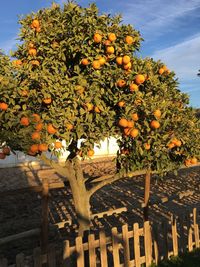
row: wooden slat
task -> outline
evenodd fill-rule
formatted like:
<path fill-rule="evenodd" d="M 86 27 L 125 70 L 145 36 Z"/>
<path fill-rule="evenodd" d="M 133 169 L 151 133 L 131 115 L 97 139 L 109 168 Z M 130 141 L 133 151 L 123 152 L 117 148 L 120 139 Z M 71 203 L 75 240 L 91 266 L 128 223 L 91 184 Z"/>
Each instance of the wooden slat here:
<path fill-rule="evenodd" d="M 197 224 L 197 209 L 195 208 L 193 208 L 193 225 Z"/>
<path fill-rule="evenodd" d="M 104 214 L 105 215 L 109 216 L 115 213 L 118 214 L 124 212 L 128 211 L 127 210 L 127 208 L 125 207 L 120 207 L 122 208 L 112 209 L 108 210 L 100 213 L 94 214 L 91 215 L 91 219 L 92 219 L 96 218 L 94 217 L 103 218 Z"/>
<path fill-rule="evenodd" d="M 130 263 L 130 253 L 129 246 L 128 231 L 128 227 L 127 225 L 123 225 L 122 228 L 122 238 L 124 253 L 123 252 L 124 256 L 124 262 L 125 266 L 129 267 L 130 266 L 129 261 Z"/>
<path fill-rule="evenodd" d="M 118 236 L 118 232 L 116 227 L 113 227 L 112 230 L 112 239 L 113 255 L 113 260 L 114 266 L 118 266 L 120 265 L 119 252 L 119 247 L 118 240 L 119 240 Z"/>
<path fill-rule="evenodd" d="M 47 262 L 48 260 L 48 267 L 56 267 L 56 256 L 55 247 L 53 244 L 49 246 L 48 251 Z"/>
<path fill-rule="evenodd" d="M 76 239 L 76 245 L 77 261 L 77 267 L 83 267 L 84 265 L 84 252 L 83 248 L 82 237 L 80 236 L 79 235 Z"/>
<path fill-rule="evenodd" d="M 7 259 L 5 258 L 1 258 L 0 256 L 0 267 L 7 267 L 8 265 Z"/>
<path fill-rule="evenodd" d="M 163 239 L 163 251 L 165 260 L 167 260 L 169 256 L 169 252 L 168 239 L 168 226 L 166 221 L 164 220 L 163 220 L 161 225 L 162 227 L 161 229 L 164 241 Z"/>
<path fill-rule="evenodd" d="M 176 256 L 178 255 L 178 241 L 177 230 L 177 226 L 176 219 L 172 216 L 171 220 L 172 234 L 173 251 L 173 255 Z"/>
<path fill-rule="evenodd" d="M 152 261 L 152 248 L 151 235 L 151 231 L 149 221 L 145 221 L 144 224 L 144 240 L 145 252 L 146 262 L 146 266 L 149 267 L 151 265 Z"/>
<path fill-rule="evenodd" d="M 102 231 L 101 230 L 99 234 L 100 242 L 100 253 L 101 263 L 101 267 L 108 267 L 107 257 L 106 242 L 106 237 L 104 232 Z"/>
<path fill-rule="evenodd" d="M 198 248 L 200 247 L 199 231 L 199 227 L 198 224 L 195 224 L 194 227 L 194 231 L 195 243 L 195 247 Z"/>
<path fill-rule="evenodd" d="M 158 231 L 158 227 L 154 225 L 153 226 L 153 242 L 154 252 L 155 262 L 157 266 L 159 261 L 160 260 L 159 255 L 159 244 Z"/>
<path fill-rule="evenodd" d="M 96 257 L 95 248 L 94 244 L 95 238 L 94 234 L 89 234 L 88 238 L 89 254 L 89 263 L 90 265 L 88 266 L 92 267 L 96 267 Z"/>
<path fill-rule="evenodd" d="M 189 252 L 193 250 L 193 232 L 192 227 L 190 227 L 188 233 L 188 248 Z"/>
<path fill-rule="evenodd" d="M 33 255 L 34 267 L 42 267 L 42 261 L 41 252 L 41 248 L 37 247 L 39 248 L 35 248 L 33 252 Z"/>
<path fill-rule="evenodd" d="M 134 249 L 135 265 L 136 267 L 140 267 L 141 266 L 140 261 L 140 244 L 139 231 L 139 227 L 138 223 L 136 223 L 133 225 L 133 229 L 134 245 Z"/>
<path fill-rule="evenodd" d="M 65 240 L 63 244 L 63 265 L 61 266 L 65 267 L 69 267 L 71 266 L 70 263 L 70 244 L 68 240 Z"/>
<path fill-rule="evenodd" d="M 24 267 L 25 266 L 24 263 L 24 255 L 25 254 L 21 253 L 17 255 L 16 258 L 16 267 Z"/>

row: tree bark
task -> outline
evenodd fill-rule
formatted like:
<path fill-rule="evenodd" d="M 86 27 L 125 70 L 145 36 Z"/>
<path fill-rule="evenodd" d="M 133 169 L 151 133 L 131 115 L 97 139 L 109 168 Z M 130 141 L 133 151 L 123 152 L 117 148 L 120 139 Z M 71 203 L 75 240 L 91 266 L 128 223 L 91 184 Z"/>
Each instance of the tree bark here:
<path fill-rule="evenodd" d="M 150 192 L 150 188 L 151 172 L 150 170 L 151 169 L 147 170 L 145 177 L 144 195 L 144 207 L 143 211 L 144 221 L 148 221 L 149 213 L 149 204 Z"/>

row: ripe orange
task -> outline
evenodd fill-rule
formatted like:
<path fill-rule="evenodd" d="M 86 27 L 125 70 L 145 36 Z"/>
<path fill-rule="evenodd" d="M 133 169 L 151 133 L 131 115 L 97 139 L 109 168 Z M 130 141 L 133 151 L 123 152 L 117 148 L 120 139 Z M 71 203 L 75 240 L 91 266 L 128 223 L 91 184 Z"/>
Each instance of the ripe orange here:
<path fill-rule="evenodd" d="M 99 109 L 100 108 L 96 106 L 94 109 L 94 110 L 96 113 L 100 113 L 102 111 Z"/>
<path fill-rule="evenodd" d="M 94 60 L 92 64 L 93 68 L 97 70 L 100 69 L 101 65 L 99 61 L 100 60 Z"/>
<path fill-rule="evenodd" d="M 34 140 L 39 140 L 40 138 L 40 134 L 37 130 L 36 132 L 32 133 L 31 138 Z"/>
<path fill-rule="evenodd" d="M 118 65 L 122 65 L 123 61 L 123 58 L 122 57 L 118 57 L 116 58 L 116 62 Z"/>
<path fill-rule="evenodd" d="M 89 60 L 86 58 L 85 58 L 81 60 L 81 64 L 86 66 L 87 65 L 89 64 Z"/>
<path fill-rule="evenodd" d="M 182 144 L 183 143 L 179 140 L 175 140 L 173 143 L 178 147 L 180 147 Z"/>
<path fill-rule="evenodd" d="M 39 122 L 40 120 L 40 115 L 39 115 L 35 113 L 33 114 L 32 115 L 34 123 L 35 122 Z"/>
<path fill-rule="evenodd" d="M 187 167 L 190 166 L 192 164 L 190 159 L 186 159 L 184 163 L 186 167 L 187 165 Z"/>
<path fill-rule="evenodd" d="M 54 146 L 57 150 L 58 149 L 62 148 L 62 143 L 60 141 L 56 141 L 54 144 Z"/>
<path fill-rule="evenodd" d="M 128 122 L 125 118 L 121 118 L 118 123 L 118 125 L 124 128 L 128 127 Z"/>
<path fill-rule="evenodd" d="M 141 74 L 137 74 L 135 78 L 135 83 L 139 85 L 140 84 L 144 83 L 145 79 L 145 76 Z"/>
<path fill-rule="evenodd" d="M 123 129 L 124 133 L 125 136 L 129 136 L 131 131 L 132 130 L 128 127 Z"/>
<path fill-rule="evenodd" d="M 162 68 L 164 69 L 164 71 L 168 70 L 167 66 L 165 64 Z"/>
<path fill-rule="evenodd" d="M 37 27 L 39 28 L 35 28 L 35 31 L 39 33 L 40 31 L 41 33 L 41 27 Z"/>
<path fill-rule="evenodd" d="M 161 111 L 158 109 L 153 112 L 155 113 L 153 113 L 155 117 L 159 119 L 161 116 Z"/>
<path fill-rule="evenodd" d="M 3 147 L 2 151 L 5 155 L 9 155 L 10 153 L 10 148 L 6 146 L 4 147 Z"/>
<path fill-rule="evenodd" d="M 112 42 L 116 40 L 116 35 L 114 33 L 110 33 L 108 36 L 108 39 Z"/>
<path fill-rule="evenodd" d="M 131 36 L 126 36 L 125 41 L 126 43 L 130 45 L 134 42 L 134 38 Z"/>
<path fill-rule="evenodd" d="M 50 98 L 47 98 L 43 99 L 43 102 L 46 104 L 50 104 L 52 101 L 52 99 Z"/>
<path fill-rule="evenodd" d="M 127 127 L 129 128 L 133 128 L 134 126 L 134 122 L 132 121 L 128 121 L 128 123 Z"/>
<path fill-rule="evenodd" d="M 28 126 L 29 125 L 29 121 L 28 117 L 22 117 L 20 120 L 20 124 L 24 126 Z"/>
<path fill-rule="evenodd" d="M 131 130 L 130 135 L 130 136 L 134 138 L 138 136 L 139 132 L 139 130 L 135 128 Z"/>
<path fill-rule="evenodd" d="M 30 151 L 33 153 L 37 153 L 39 149 L 39 148 L 38 144 L 33 144 L 32 146 L 31 144 Z"/>
<path fill-rule="evenodd" d="M 29 55 L 34 56 L 38 55 L 37 54 L 37 50 L 35 48 L 31 48 L 28 50 L 29 54 Z"/>
<path fill-rule="evenodd" d="M 117 86 L 121 88 L 125 86 L 126 85 L 126 81 L 122 79 L 121 79 L 117 81 Z"/>
<path fill-rule="evenodd" d="M 131 116 L 133 120 L 134 121 L 138 121 L 139 117 L 137 113 L 133 113 Z"/>
<path fill-rule="evenodd" d="M 6 157 L 6 155 L 4 153 L 0 152 L 0 159 L 5 159 Z"/>
<path fill-rule="evenodd" d="M 93 39 L 95 43 L 100 43 L 102 39 L 102 37 L 99 33 L 95 33 L 97 34 L 94 34 Z"/>
<path fill-rule="evenodd" d="M 191 158 L 190 162 L 191 160 L 191 164 L 197 164 L 198 160 L 197 162 L 197 158 L 193 157 L 194 158 Z"/>
<path fill-rule="evenodd" d="M 90 149 L 87 153 L 88 156 L 91 157 L 94 155 L 94 150 Z"/>
<path fill-rule="evenodd" d="M 122 58 L 123 64 L 128 64 L 130 61 L 131 60 L 129 56 L 128 57 L 127 55 L 123 56 L 123 60 Z"/>
<path fill-rule="evenodd" d="M 131 83 L 129 87 L 131 92 L 138 91 L 139 89 L 137 84 L 133 83 Z"/>
<path fill-rule="evenodd" d="M 87 109 L 87 111 L 92 111 L 94 107 L 95 106 L 91 103 L 86 103 L 85 105 Z"/>
<path fill-rule="evenodd" d="M 13 62 L 12 62 L 14 66 L 18 66 L 22 65 L 22 61 L 18 59 L 19 60 L 13 60 Z"/>
<path fill-rule="evenodd" d="M 34 19 L 31 24 L 31 27 L 34 28 L 39 28 L 40 26 L 40 24 L 38 20 L 36 19 Z"/>
<path fill-rule="evenodd" d="M 106 53 L 108 54 L 112 54 L 116 51 L 115 50 L 113 46 L 108 46 L 106 49 Z"/>
<path fill-rule="evenodd" d="M 160 123 L 158 121 L 154 120 L 153 121 L 152 120 L 150 124 L 151 128 L 156 129 L 160 128 Z"/>
<path fill-rule="evenodd" d="M 74 128 L 73 124 L 69 123 L 68 124 L 67 122 L 66 127 L 68 130 L 72 130 Z"/>
<path fill-rule="evenodd" d="M 162 68 L 160 68 L 158 72 L 159 72 L 160 76 L 161 75 L 166 71 Z"/>
<path fill-rule="evenodd" d="M 125 102 L 124 101 L 120 101 L 120 103 L 119 101 L 117 105 L 120 107 L 124 107 L 125 106 Z"/>
<path fill-rule="evenodd" d="M 49 134 L 54 134 L 58 131 L 57 130 L 52 124 L 48 124 L 47 126 L 47 130 Z"/>
<path fill-rule="evenodd" d="M 107 46 L 111 44 L 110 40 L 105 40 L 104 43 L 105 46 Z"/>
<path fill-rule="evenodd" d="M 106 59 L 103 57 L 99 57 L 99 59 L 98 60 L 101 66 L 105 64 L 106 63 Z"/>
<path fill-rule="evenodd" d="M 44 143 L 41 144 L 40 143 L 38 147 L 39 151 L 44 152 L 48 150 L 48 145 Z"/>
<path fill-rule="evenodd" d="M 3 102 L 1 102 L 0 105 L 0 109 L 5 111 L 6 110 L 8 109 L 8 104 L 7 104 Z"/>
<path fill-rule="evenodd" d="M 129 62 L 129 63 L 124 65 L 123 68 L 126 70 L 130 70 L 132 66 L 131 62 Z"/>
<path fill-rule="evenodd" d="M 33 66 L 39 66 L 40 64 L 41 63 L 37 60 L 32 60 L 31 63 Z"/>
<path fill-rule="evenodd" d="M 171 142 L 166 146 L 170 149 L 171 149 L 175 147 L 175 144 Z"/>
<path fill-rule="evenodd" d="M 43 124 L 41 123 L 39 123 L 35 125 L 36 132 L 37 131 L 41 131 L 43 127 Z"/>
<path fill-rule="evenodd" d="M 145 142 L 144 147 L 146 150 L 150 150 L 151 146 L 150 144 L 146 143 Z"/>

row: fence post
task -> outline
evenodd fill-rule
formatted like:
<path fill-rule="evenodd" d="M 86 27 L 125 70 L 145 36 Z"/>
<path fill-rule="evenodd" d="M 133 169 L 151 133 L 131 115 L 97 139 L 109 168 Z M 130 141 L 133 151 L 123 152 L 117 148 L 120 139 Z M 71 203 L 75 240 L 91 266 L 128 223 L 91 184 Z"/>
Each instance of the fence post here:
<path fill-rule="evenodd" d="M 199 248 L 200 244 L 199 243 L 199 227 L 197 223 L 197 210 L 195 207 L 193 210 L 193 223 L 194 231 L 195 243 L 195 247 L 198 248 Z"/>
<path fill-rule="evenodd" d="M 138 223 L 134 223 L 133 228 L 134 245 L 134 249 L 135 265 L 136 267 L 140 267 L 141 266 L 140 261 L 140 240 L 139 231 L 139 227 Z"/>
<path fill-rule="evenodd" d="M 89 255 L 89 266 L 92 267 L 96 267 L 96 260 L 95 245 L 95 238 L 94 234 L 89 234 L 88 239 Z"/>
<path fill-rule="evenodd" d="M 76 239 L 76 246 L 77 262 L 77 267 L 83 267 L 84 265 L 84 256 L 83 243 L 82 236 L 78 236 Z"/>
<path fill-rule="evenodd" d="M 148 169 L 145 176 L 145 180 L 144 193 L 144 204 L 143 213 L 144 221 L 148 221 L 149 213 L 149 205 L 150 191 L 151 175 L 151 171 L 152 170 Z"/>
<path fill-rule="evenodd" d="M 176 218 L 172 215 L 171 219 L 172 235 L 173 251 L 174 256 L 177 256 L 178 254 L 178 240 L 177 229 Z"/>
<path fill-rule="evenodd" d="M 42 267 L 42 261 L 41 252 L 41 248 L 37 247 L 39 248 L 35 248 L 33 252 L 33 255 L 34 267 Z"/>
<path fill-rule="evenodd" d="M 104 232 L 102 231 L 101 230 L 99 234 L 100 242 L 100 253 L 101 263 L 101 267 L 106 267 L 108 266 L 107 257 L 106 241 L 106 237 Z"/>
<path fill-rule="evenodd" d="M 44 255 L 47 251 L 48 245 L 48 216 L 49 210 L 48 210 L 49 192 L 49 188 L 48 179 L 44 179 L 43 182 L 42 199 L 42 214 L 41 231 L 41 245 L 42 253 L 44 253 Z"/>
<path fill-rule="evenodd" d="M 168 223 L 167 225 L 168 220 L 167 223 L 164 219 L 162 222 L 162 230 L 164 241 L 164 259 L 167 260 L 169 256 L 169 252 L 168 241 Z"/>
<path fill-rule="evenodd" d="M 129 246 L 128 231 L 128 227 L 127 225 L 123 225 L 122 228 L 122 238 L 124 253 L 124 265 L 128 267 L 130 266 L 130 255 Z"/>
<path fill-rule="evenodd" d="M 152 261 L 152 242 L 151 233 L 151 229 L 149 221 L 145 221 L 144 224 L 144 240 L 145 252 L 146 266 L 149 267 L 151 265 Z"/>
<path fill-rule="evenodd" d="M 113 228 L 112 229 L 112 238 L 113 254 L 113 260 L 114 266 L 120 266 L 119 253 L 118 235 L 118 232 L 116 227 L 115 227 Z"/>

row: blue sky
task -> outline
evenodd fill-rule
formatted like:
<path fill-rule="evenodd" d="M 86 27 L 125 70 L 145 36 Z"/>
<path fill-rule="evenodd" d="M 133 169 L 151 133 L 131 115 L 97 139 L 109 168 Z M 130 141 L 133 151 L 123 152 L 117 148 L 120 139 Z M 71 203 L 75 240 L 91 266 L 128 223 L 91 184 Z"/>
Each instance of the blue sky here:
<path fill-rule="evenodd" d="M 113 14 L 122 14 L 124 23 L 130 23 L 139 31 L 145 40 L 142 44 L 141 52 L 140 53 L 142 57 L 149 56 L 155 59 L 162 59 L 170 69 L 175 71 L 180 83 L 180 89 L 190 95 L 190 104 L 195 107 L 200 107 L 200 77 L 197 77 L 197 73 L 200 68 L 200 0 L 175 0 L 171 1 L 155 0 L 99 0 L 95 1 L 81 0 L 77 0 L 77 3 L 83 6 L 87 6 L 90 2 L 95 2 L 101 12 Z M 0 48 L 7 52 L 15 48 L 16 39 L 19 30 L 18 19 L 18 15 L 24 15 L 31 12 L 50 5 L 53 2 L 49 0 L 36 0 L 32 1 L 24 0 L 0 0 L 1 5 L 0 14 Z M 62 4 L 64 0 L 55 0 L 55 2 Z"/>

